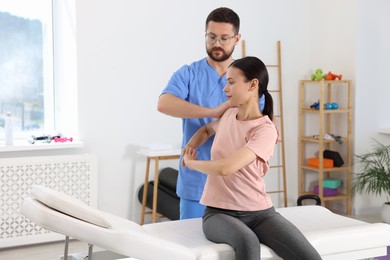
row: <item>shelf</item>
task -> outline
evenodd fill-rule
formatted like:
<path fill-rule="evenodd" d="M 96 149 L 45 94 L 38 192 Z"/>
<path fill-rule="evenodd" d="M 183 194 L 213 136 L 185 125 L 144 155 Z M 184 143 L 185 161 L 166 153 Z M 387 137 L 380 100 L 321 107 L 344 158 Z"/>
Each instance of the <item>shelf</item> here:
<path fill-rule="evenodd" d="M 346 113 L 350 112 L 350 109 L 333 109 L 335 110 L 327 109 L 329 110 L 324 109 L 323 111 L 325 114 L 342 113 Z M 319 113 L 320 113 L 321 110 L 319 109 L 308 108 L 304 108 L 303 107 L 302 112 Z"/>
<path fill-rule="evenodd" d="M 321 139 L 309 136 L 304 136 L 306 137 L 302 137 L 301 140 L 304 141 L 308 142 L 319 143 Z M 336 142 L 337 144 L 337 140 L 331 139 L 322 139 L 324 143 L 332 143 Z M 341 139 L 343 142 L 347 141 L 347 138 L 345 137 L 341 137 Z"/>
<path fill-rule="evenodd" d="M 322 170 L 324 172 L 339 172 L 351 170 L 349 166 L 343 166 L 341 167 L 324 168 Z M 313 167 L 304 165 L 300 168 L 307 170 L 314 171 L 318 172 L 321 171 L 321 169 L 316 167 Z"/>
<path fill-rule="evenodd" d="M 338 195 L 334 196 L 323 196 L 321 200 L 322 201 L 333 201 L 338 200 L 345 199 L 349 197 L 347 194 L 339 193 Z M 300 194 L 307 195 L 317 195 L 317 196 L 319 195 L 313 192 L 304 192 Z"/>
<path fill-rule="evenodd" d="M 9 152 L 31 151 L 44 150 L 63 149 L 80 148 L 84 147 L 84 143 L 80 141 L 67 142 L 63 143 L 41 143 L 31 144 L 24 141 L 23 142 L 19 141 L 20 142 L 15 142 L 15 144 L 14 145 L 6 146 L 4 144 L 0 144 L 0 153 Z"/>
<path fill-rule="evenodd" d="M 174 149 L 172 150 L 141 150 L 137 151 L 137 155 L 138 154 L 148 157 L 152 157 L 167 156 L 180 156 L 181 154 L 181 149 Z"/>
<path fill-rule="evenodd" d="M 380 130 L 379 128 L 377 132 L 381 134 L 386 134 L 390 135 L 390 128 L 381 128 Z"/>
<path fill-rule="evenodd" d="M 331 201 L 344 199 L 348 199 L 349 197 L 348 195 L 340 193 L 341 194 L 339 194 L 335 196 L 323 196 L 323 201 Z"/>
<path fill-rule="evenodd" d="M 321 84 L 321 83 L 328 84 L 340 85 L 345 84 L 349 84 L 350 82 L 350 80 L 321 80 L 317 81 L 309 80 L 301 80 L 300 82 L 304 83 Z"/>
<path fill-rule="evenodd" d="M 319 196 L 322 202 L 327 202 L 341 200 L 345 200 L 345 213 L 349 216 L 351 205 L 351 197 L 349 193 L 351 184 L 352 147 L 352 89 L 350 80 L 320 81 L 300 80 L 300 92 L 299 109 L 300 113 L 299 124 L 299 194 L 316 194 L 312 191 L 307 191 L 308 187 L 312 181 L 318 181 L 318 190 L 323 191 L 322 180 L 326 178 L 339 178 L 343 180 L 345 194 L 339 194 L 335 196 L 324 196 L 323 192 Z M 344 159 L 344 165 L 340 167 L 324 168 L 308 166 L 307 159 L 313 157 L 313 153 L 318 153 L 319 162 L 324 159 L 323 150 L 334 150 L 340 152 Z M 330 103 L 335 100 L 341 105 L 336 109 L 325 109 L 323 105 L 316 109 L 307 106 L 307 100 L 313 100 L 313 96 L 321 104 Z M 334 132 L 339 132 L 341 137 L 337 133 L 337 138 L 330 138 Z M 333 207 L 331 203 L 326 203 L 325 206 Z M 318 134 L 312 135 L 313 132 Z"/>

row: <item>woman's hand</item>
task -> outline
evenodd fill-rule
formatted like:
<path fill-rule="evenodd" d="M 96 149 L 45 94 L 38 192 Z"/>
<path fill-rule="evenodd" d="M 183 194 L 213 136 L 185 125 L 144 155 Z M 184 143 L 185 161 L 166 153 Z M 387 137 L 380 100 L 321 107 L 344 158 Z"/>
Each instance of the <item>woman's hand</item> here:
<path fill-rule="evenodd" d="M 196 149 L 187 145 L 182 150 L 182 166 L 185 166 L 191 169 L 188 165 L 187 162 L 191 160 L 196 160 Z"/>

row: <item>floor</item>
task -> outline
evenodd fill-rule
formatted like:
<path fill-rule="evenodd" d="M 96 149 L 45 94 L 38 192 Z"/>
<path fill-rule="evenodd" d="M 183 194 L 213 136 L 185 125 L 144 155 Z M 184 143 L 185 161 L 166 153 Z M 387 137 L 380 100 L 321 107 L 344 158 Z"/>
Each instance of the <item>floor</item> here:
<path fill-rule="evenodd" d="M 28 246 L 18 247 L 0 250 L 0 259 L 31 260 L 59 260 L 64 253 L 64 242 L 51 242 L 53 243 L 48 243 Z M 83 252 L 88 252 L 88 245 L 87 243 L 75 240 L 71 240 L 69 246 L 68 253 L 71 254 Z M 98 251 L 102 249 L 95 249 Z"/>
<path fill-rule="evenodd" d="M 52 242 L 54 243 L 39 244 L 37 245 L 18 247 L 6 249 L 0 249 L 0 259 L 30 260 L 60 260 L 60 258 L 63 254 L 64 250 L 64 242 Z M 88 245 L 87 243 L 75 240 L 71 240 L 69 246 L 69 254 L 72 254 L 84 252 L 88 252 Z M 363 215 L 359 216 L 350 216 L 357 219 L 372 223 L 381 222 L 379 215 Z M 99 248 L 95 248 L 93 252 L 103 251 Z"/>

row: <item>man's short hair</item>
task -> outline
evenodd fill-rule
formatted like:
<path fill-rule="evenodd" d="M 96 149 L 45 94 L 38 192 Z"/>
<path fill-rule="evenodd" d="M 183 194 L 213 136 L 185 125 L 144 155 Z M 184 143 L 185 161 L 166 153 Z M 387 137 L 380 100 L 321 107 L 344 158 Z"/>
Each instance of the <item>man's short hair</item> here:
<path fill-rule="evenodd" d="M 219 23 L 228 23 L 232 24 L 236 34 L 239 32 L 240 22 L 239 16 L 232 10 L 226 7 L 221 7 L 212 11 L 208 16 L 206 20 L 206 30 L 207 30 L 209 22 L 211 21 Z"/>

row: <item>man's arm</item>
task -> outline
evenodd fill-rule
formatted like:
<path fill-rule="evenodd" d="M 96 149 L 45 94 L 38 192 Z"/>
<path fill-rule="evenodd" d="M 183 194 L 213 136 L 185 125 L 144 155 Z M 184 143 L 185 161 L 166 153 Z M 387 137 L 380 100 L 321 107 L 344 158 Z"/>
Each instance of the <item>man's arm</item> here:
<path fill-rule="evenodd" d="M 205 143 L 209 138 L 215 134 L 215 125 L 219 123 L 218 119 L 216 120 L 211 122 L 205 125 L 204 125 L 200 128 L 198 130 L 190 139 L 182 150 L 183 157 L 184 156 L 191 157 L 192 159 L 196 159 L 196 152 L 197 148 Z M 182 166 L 187 166 L 185 165 L 185 161 L 183 158 L 182 162 Z"/>
<path fill-rule="evenodd" d="M 230 106 L 228 101 L 225 102 L 214 108 L 209 108 L 200 106 L 187 101 L 181 99 L 171 94 L 162 94 L 159 98 L 157 106 L 157 110 L 162 113 L 166 114 L 170 116 L 181 118 L 219 118 L 225 111 Z"/>

